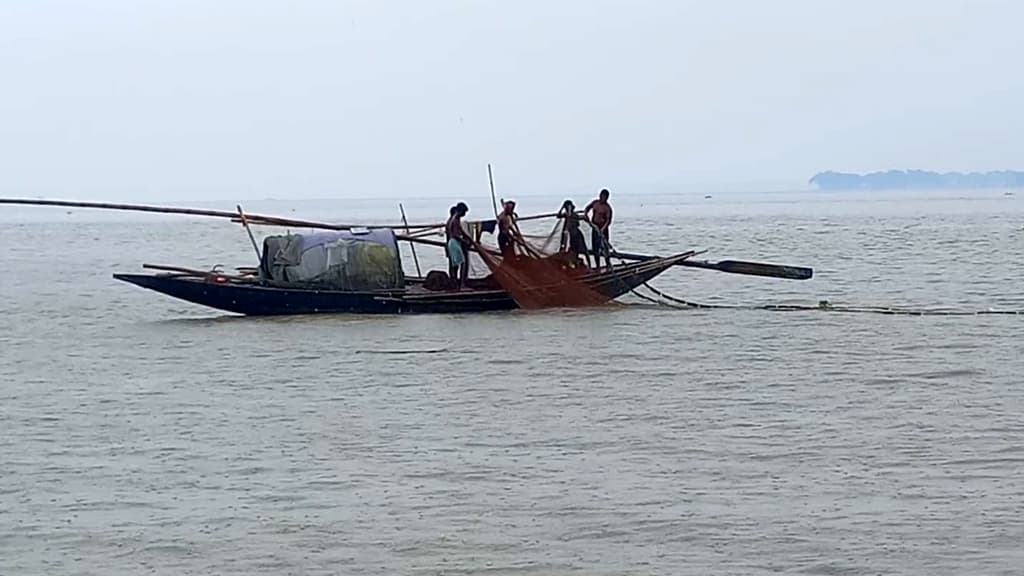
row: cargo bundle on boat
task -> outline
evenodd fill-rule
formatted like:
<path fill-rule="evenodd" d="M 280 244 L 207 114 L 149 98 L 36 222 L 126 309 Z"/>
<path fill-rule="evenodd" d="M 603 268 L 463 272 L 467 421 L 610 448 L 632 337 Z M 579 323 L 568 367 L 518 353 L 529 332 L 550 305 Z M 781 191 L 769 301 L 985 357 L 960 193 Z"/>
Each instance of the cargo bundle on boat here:
<path fill-rule="evenodd" d="M 264 238 L 258 275 L 269 286 L 341 291 L 367 291 L 400 290 L 406 284 L 397 238 L 392 229 L 378 229 L 358 234 L 348 231 L 325 231 L 308 234 L 275 235 Z"/>

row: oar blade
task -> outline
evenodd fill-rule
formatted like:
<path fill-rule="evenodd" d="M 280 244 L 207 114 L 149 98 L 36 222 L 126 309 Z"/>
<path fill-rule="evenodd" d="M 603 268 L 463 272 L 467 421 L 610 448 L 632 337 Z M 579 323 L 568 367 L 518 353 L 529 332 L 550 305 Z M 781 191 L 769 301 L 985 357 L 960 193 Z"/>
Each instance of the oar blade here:
<path fill-rule="evenodd" d="M 724 272 L 796 280 L 804 280 L 812 278 L 813 272 L 812 268 L 732 260 L 727 260 L 715 263 L 715 268 Z"/>

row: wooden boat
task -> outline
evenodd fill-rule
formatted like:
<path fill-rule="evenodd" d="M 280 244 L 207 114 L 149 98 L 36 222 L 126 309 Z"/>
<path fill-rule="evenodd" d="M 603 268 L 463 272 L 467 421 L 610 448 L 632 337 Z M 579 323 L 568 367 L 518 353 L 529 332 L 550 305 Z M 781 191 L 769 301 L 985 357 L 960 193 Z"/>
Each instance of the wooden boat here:
<path fill-rule="evenodd" d="M 382 314 L 439 313 L 460 313 L 506 311 L 518 308 L 516 301 L 508 292 L 485 279 L 472 282 L 463 290 L 428 290 L 422 277 L 410 277 L 402 289 L 358 291 L 310 289 L 273 286 L 256 276 L 236 276 L 213 272 L 181 270 L 149 274 L 113 274 L 115 279 L 206 307 L 250 316 L 329 313 Z M 592 271 L 580 279 L 584 284 L 602 294 L 610 301 L 627 293 L 691 256 L 690 253 L 619 265 L 610 270 Z"/>
<path fill-rule="evenodd" d="M 524 291 L 554 291 L 566 286 L 587 294 L 586 305 L 605 304 L 635 290 L 675 265 L 734 273 L 790 279 L 808 279 L 813 272 L 808 268 L 739 261 L 710 262 L 693 260 L 694 250 L 665 257 L 620 253 L 613 254 L 622 262 L 606 269 L 590 269 L 563 262 L 564 253 L 542 253 L 524 245 L 528 260 L 556 265 L 567 272 L 510 286 L 504 265 L 496 266 L 489 255 L 498 252 L 479 243 L 473 248 L 490 266 L 492 275 L 470 280 L 462 290 L 448 288 L 431 280 L 447 279 L 446 273 L 436 271 L 421 277 L 416 258 L 417 276 L 406 276 L 398 241 L 411 242 L 415 259 L 415 245 L 445 246 L 429 237 L 444 226 L 437 224 L 409 226 L 402 211 L 403 226 L 371 227 L 320 223 L 244 213 L 239 205 L 237 213 L 195 209 L 48 200 L 0 199 L 0 204 L 17 204 L 95 208 L 183 214 L 229 218 L 244 225 L 261 265 L 256 268 L 238 268 L 238 273 L 146 265 L 154 273 L 115 273 L 114 279 L 195 304 L 228 312 L 252 316 L 339 313 L 374 314 L 455 313 L 504 311 L 524 307 L 550 307 L 524 301 Z M 321 230 L 315 233 L 265 237 L 261 251 L 249 224 Z M 554 217 L 547 214 L 523 218 L 519 221 Z"/>

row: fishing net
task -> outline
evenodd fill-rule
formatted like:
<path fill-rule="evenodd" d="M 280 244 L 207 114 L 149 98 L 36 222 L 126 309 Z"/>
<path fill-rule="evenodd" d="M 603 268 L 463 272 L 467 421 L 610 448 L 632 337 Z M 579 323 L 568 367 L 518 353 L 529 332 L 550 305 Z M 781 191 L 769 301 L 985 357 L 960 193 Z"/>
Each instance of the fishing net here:
<path fill-rule="evenodd" d="M 577 256 L 564 250 L 565 238 L 564 222 L 560 219 L 549 233 L 529 233 L 522 231 L 519 240 L 510 251 L 503 254 L 494 247 L 481 243 L 474 255 L 482 261 L 490 271 L 495 282 L 508 292 L 520 307 L 526 309 L 536 309 L 556 307 L 582 307 L 606 304 L 611 299 L 587 282 L 592 273 Z"/>

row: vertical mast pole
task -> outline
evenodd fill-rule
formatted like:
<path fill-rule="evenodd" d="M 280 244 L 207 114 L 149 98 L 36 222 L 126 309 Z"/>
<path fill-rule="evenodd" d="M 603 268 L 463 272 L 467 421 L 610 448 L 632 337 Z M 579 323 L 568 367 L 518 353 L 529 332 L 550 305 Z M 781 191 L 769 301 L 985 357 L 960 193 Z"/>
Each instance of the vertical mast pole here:
<path fill-rule="evenodd" d="M 412 253 L 417 273 L 418 276 L 422 277 L 422 274 L 416 250 L 414 243 L 410 242 L 410 246 Z M 402 219 L 406 230 L 406 234 L 409 235 L 411 234 L 410 230 L 404 209 L 403 203 L 399 203 L 400 210 Z"/>

